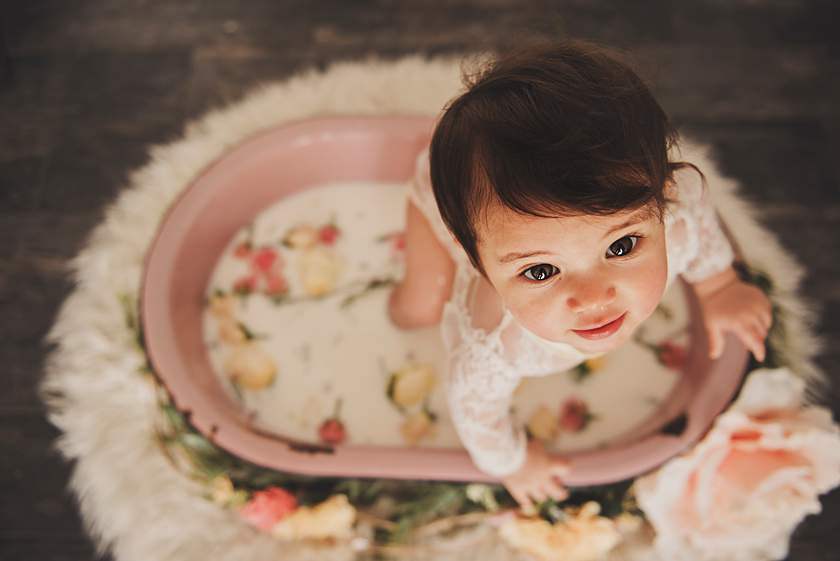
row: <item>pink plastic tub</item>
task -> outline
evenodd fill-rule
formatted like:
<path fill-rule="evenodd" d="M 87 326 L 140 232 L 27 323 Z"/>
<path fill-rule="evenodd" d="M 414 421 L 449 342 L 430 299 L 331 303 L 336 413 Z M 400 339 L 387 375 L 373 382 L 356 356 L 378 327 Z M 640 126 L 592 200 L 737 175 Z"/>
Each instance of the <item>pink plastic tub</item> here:
<path fill-rule="evenodd" d="M 142 324 L 150 360 L 180 410 L 188 415 L 191 423 L 216 444 L 246 460 L 283 471 L 320 476 L 372 477 L 461 481 L 494 481 L 474 466 L 465 450 L 352 445 L 329 447 L 296 442 L 252 430 L 242 412 L 227 397 L 211 369 L 201 334 L 204 293 L 216 260 L 234 234 L 265 207 L 292 193 L 333 181 L 373 180 L 387 182 L 406 181 L 412 174 L 416 156 L 427 143 L 434 123 L 429 117 L 397 116 L 393 117 L 330 117 L 286 124 L 250 138 L 215 162 L 187 187 L 168 212 L 147 255 L 141 303 Z M 657 413 L 622 436 L 609 448 L 562 456 L 571 462 L 571 471 L 564 481 L 571 486 L 602 484 L 632 478 L 661 464 L 698 440 L 730 401 L 740 385 L 747 360 L 746 350 L 734 337 L 729 339 L 724 355 L 714 363 L 707 360 L 707 339 L 699 321 L 693 321 L 688 366 L 674 390 Z M 697 318 L 700 310 L 688 290 L 691 318 Z M 283 182 L 276 181 L 278 170 L 282 170 Z"/>

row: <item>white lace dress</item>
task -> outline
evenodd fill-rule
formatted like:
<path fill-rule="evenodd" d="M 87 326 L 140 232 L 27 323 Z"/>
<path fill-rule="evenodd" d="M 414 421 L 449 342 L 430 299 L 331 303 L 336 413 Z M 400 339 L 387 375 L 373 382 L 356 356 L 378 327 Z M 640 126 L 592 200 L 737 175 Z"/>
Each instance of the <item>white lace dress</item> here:
<path fill-rule="evenodd" d="M 506 310 L 498 306 L 497 299 L 486 297 L 492 288 L 471 265 L 465 253 L 447 230 L 438 211 L 430 183 L 427 148 L 417 157 L 416 170 L 409 191 L 409 197 L 425 216 L 436 235 L 449 252 L 456 264 L 456 272 L 451 296 L 443 311 L 441 330 L 448 356 L 448 371 L 445 375 L 445 388 L 452 421 L 461 440 L 477 467 L 486 473 L 499 477 L 515 472 L 525 460 L 526 440 L 524 429 L 514 426 L 510 412 L 512 396 L 522 377 L 546 375 L 571 368 L 589 357 L 568 344 L 546 340 L 526 329 Z M 721 228 L 699 173 L 689 168 L 675 172 L 676 201 L 668 204 L 664 218 L 669 286 L 678 274 L 690 282 L 696 282 L 723 270 L 733 262 L 734 252 Z"/>

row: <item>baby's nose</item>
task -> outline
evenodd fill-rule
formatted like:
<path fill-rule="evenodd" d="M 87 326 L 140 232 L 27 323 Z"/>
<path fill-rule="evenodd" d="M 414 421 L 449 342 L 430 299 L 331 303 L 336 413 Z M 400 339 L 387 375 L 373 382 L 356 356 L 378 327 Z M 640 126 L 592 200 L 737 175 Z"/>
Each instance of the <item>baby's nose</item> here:
<path fill-rule="evenodd" d="M 569 309 L 575 312 L 581 312 L 593 309 L 604 308 L 608 306 L 615 300 L 617 292 L 614 286 L 605 286 L 595 283 L 590 283 L 582 286 L 572 294 L 568 296 L 566 302 Z"/>

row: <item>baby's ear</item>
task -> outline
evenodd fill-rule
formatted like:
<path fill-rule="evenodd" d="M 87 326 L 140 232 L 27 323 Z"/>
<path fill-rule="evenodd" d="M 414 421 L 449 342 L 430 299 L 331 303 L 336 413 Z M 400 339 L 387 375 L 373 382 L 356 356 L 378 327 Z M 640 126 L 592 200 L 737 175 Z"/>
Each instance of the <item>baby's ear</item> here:
<path fill-rule="evenodd" d="M 666 179 L 663 188 L 663 194 L 666 201 L 672 201 L 678 199 L 678 193 L 679 189 L 676 182 L 675 178 L 669 178 L 671 179 Z"/>

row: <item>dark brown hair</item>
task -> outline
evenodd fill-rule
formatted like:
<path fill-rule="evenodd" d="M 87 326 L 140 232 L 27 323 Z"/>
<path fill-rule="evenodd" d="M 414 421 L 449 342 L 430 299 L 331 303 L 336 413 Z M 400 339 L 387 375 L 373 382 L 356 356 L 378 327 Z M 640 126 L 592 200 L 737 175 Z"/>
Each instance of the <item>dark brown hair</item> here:
<path fill-rule="evenodd" d="M 571 40 L 522 48 L 494 60 L 474 74 L 463 73 L 467 90 L 448 104 L 433 133 L 430 150 L 431 182 L 442 218 L 478 270 L 485 273 L 477 251 L 478 237 L 476 226 L 488 204 L 496 202 L 525 215 L 552 217 L 585 214 L 604 215 L 650 205 L 660 217 L 666 201 L 663 188 L 675 169 L 687 165 L 668 161 L 668 151 L 678 135 L 647 86 L 617 53 L 591 43 Z"/>

